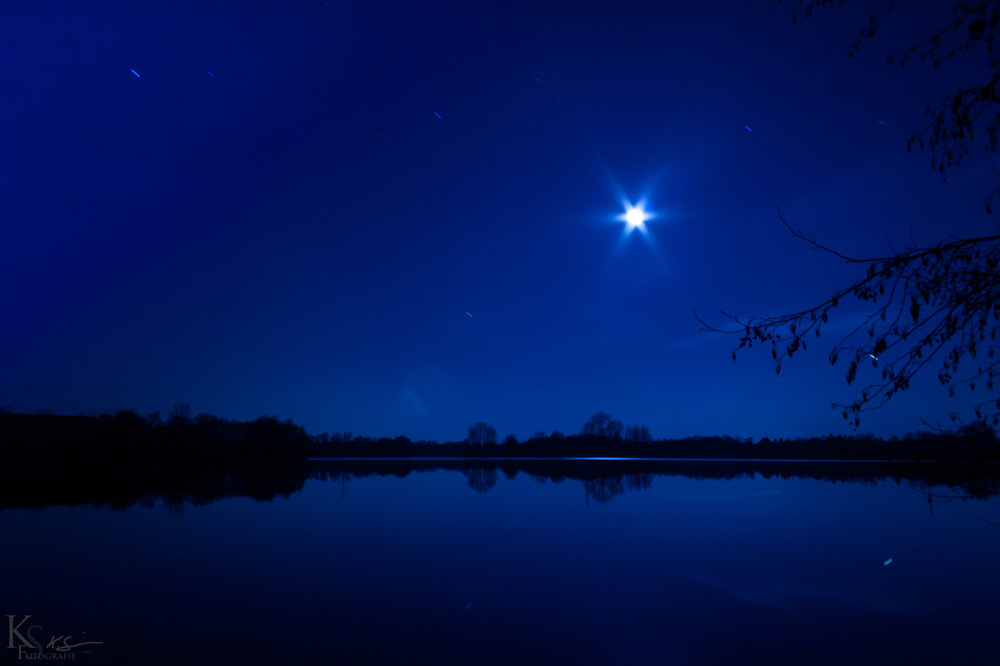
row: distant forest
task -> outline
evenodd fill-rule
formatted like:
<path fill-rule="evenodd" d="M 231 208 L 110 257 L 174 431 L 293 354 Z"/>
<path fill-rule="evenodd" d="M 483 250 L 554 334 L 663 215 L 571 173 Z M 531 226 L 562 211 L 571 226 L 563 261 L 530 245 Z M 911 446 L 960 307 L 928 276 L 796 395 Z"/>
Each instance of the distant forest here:
<path fill-rule="evenodd" d="M 918 461 L 1000 461 L 1000 441 L 991 427 L 979 421 L 952 432 L 920 432 L 882 440 L 871 435 L 833 435 L 803 439 L 740 439 L 724 435 L 655 440 L 645 426 L 624 425 L 600 411 L 584 424 L 579 434 L 537 433 L 523 442 L 510 435 L 498 443 L 495 429 L 482 421 L 469 427 L 467 439 L 451 442 L 413 441 L 404 436 L 378 439 L 346 433 L 311 435 L 294 422 L 267 415 L 246 423 L 203 413 L 192 417 L 189 405 L 176 405 L 165 421 L 157 412 L 144 417 L 131 410 L 97 416 L 65 416 L 0 412 L 0 458 L 5 466 L 99 465 L 117 468 L 151 464 L 238 468 L 265 467 L 316 458 L 549 458 L 604 457 L 701 459 Z"/>
<path fill-rule="evenodd" d="M 26 415 L 0 411 L 0 509 L 90 504 L 120 508 L 162 501 L 172 512 L 221 499 L 243 497 L 264 501 L 297 493 L 309 479 L 341 481 L 373 475 L 402 477 L 414 472 L 444 469 L 463 473 L 471 490 L 485 493 L 495 486 L 500 474 L 511 479 L 522 473 L 540 482 L 581 481 L 587 501 L 605 502 L 628 490 L 644 490 L 657 475 L 728 479 L 757 475 L 875 483 L 884 479 L 928 489 L 945 486 L 958 497 L 983 499 L 1000 495 L 1000 444 L 991 428 L 971 426 L 954 433 L 921 433 L 900 439 L 881 440 L 868 436 L 748 441 L 723 436 L 654 441 L 645 427 L 622 425 L 600 412 L 575 435 L 539 434 L 520 442 L 511 436 L 497 444 L 495 430 L 484 423 L 473 424 L 465 441 L 443 443 L 308 433 L 299 425 L 270 416 L 243 423 L 205 414 L 192 417 L 187 405 L 179 405 L 165 421 L 157 413 L 144 418 L 131 410 L 97 416 Z"/>

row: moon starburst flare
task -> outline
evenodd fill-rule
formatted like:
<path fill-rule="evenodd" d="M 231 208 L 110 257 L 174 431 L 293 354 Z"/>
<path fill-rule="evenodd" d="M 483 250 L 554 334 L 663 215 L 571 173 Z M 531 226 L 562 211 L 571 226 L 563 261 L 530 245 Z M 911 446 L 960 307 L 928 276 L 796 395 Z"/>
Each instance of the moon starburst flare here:
<path fill-rule="evenodd" d="M 629 201 L 624 201 L 625 212 L 617 216 L 617 219 L 625 223 L 626 227 L 626 233 L 630 233 L 634 230 L 638 230 L 644 234 L 648 233 L 645 225 L 646 221 L 655 217 L 645 209 L 645 200 L 641 200 L 634 207 Z"/>

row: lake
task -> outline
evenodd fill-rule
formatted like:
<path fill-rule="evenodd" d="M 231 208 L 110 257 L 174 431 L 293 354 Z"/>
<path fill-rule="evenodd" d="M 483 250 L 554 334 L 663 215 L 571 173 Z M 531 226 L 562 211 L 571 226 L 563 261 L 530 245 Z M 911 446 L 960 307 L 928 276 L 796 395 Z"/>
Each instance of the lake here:
<path fill-rule="evenodd" d="M 530 468 L 396 463 L 364 468 L 341 462 L 316 463 L 298 489 L 262 501 L 238 495 L 207 500 L 149 497 L 122 510 L 89 504 L 0 511 L 2 533 L 0 615 L 5 623 L 0 664 L 72 659 L 77 664 L 408 664 L 775 664 L 1000 664 L 996 627 L 1000 583 L 1000 502 L 967 498 L 961 490 L 898 476 L 794 473 L 752 466 L 713 477 L 672 463 L 624 468 L 622 461 L 603 461 L 581 468 Z"/>

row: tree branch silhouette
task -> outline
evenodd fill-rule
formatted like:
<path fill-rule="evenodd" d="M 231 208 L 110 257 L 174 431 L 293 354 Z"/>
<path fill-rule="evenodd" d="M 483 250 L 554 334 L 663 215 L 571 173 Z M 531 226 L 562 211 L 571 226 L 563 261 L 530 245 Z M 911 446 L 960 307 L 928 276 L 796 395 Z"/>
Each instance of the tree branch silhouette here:
<path fill-rule="evenodd" d="M 737 327 L 723 328 L 709 325 L 695 312 L 703 331 L 740 335 L 738 346 L 731 352 L 735 361 L 738 349 L 753 347 L 754 343 L 770 345 L 776 372 L 800 350 L 806 351 L 809 336 L 821 337 L 821 330 L 844 300 L 852 299 L 867 306 L 868 311 L 855 327 L 838 341 L 828 355 L 832 365 L 847 358 L 846 382 L 853 383 L 866 362 L 881 372 L 871 379 L 853 402 L 833 405 L 842 409 L 843 417 L 858 427 L 861 413 L 879 408 L 897 394 L 909 388 L 913 378 L 941 353 L 945 353 L 937 378 L 952 394 L 963 384 L 975 391 L 979 381 L 991 392 L 998 369 L 997 336 L 1000 325 L 1000 272 L 996 271 L 1000 252 L 1000 235 L 964 239 L 953 238 L 925 248 L 909 248 L 889 256 L 864 258 L 851 257 L 801 233 L 786 221 L 779 208 L 779 217 L 794 237 L 845 262 L 866 265 L 865 275 L 812 308 L 775 316 L 752 316 L 745 319 L 724 311 L 720 313 Z M 974 405 L 975 417 L 1000 423 L 1000 398 L 988 398 Z M 969 358 L 977 361 L 975 367 L 959 377 L 959 365 Z"/>
<path fill-rule="evenodd" d="M 862 372 L 867 383 L 853 402 L 833 405 L 842 409 L 842 416 L 857 428 L 862 412 L 877 409 L 910 387 L 911 381 L 935 358 L 941 363 L 937 377 L 953 397 L 960 385 L 974 391 L 981 382 L 991 392 L 998 369 L 997 330 L 1000 325 L 1000 235 L 965 238 L 951 237 L 929 247 L 912 247 L 888 256 L 861 258 L 849 256 L 801 233 L 786 221 L 779 208 L 779 218 L 794 237 L 849 264 L 866 265 L 865 275 L 812 308 L 783 315 L 741 318 L 722 311 L 722 315 L 737 326 L 729 329 L 709 325 L 694 312 L 703 330 L 740 335 L 738 348 L 751 348 L 754 343 L 770 344 L 776 372 L 780 373 L 782 362 L 806 348 L 808 334 L 818 336 L 842 301 L 849 298 L 862 304 L 866 310 L 855 327 L 835 344 L 828 357 L 834 366 L 842 356 L 847 359 L 846 382 L 852 384 Z M 980 141 L 987 153 L 995 153 L 1000 139 L 1000 54 L 996 48 L 1000 19 L 1000 0 L 954 1 L 948 23 L 907 50 L 888 54 L 886 61 L 904 68 L 912 62 L 930 62 L 935 69 L 962 54 L 985 50 L 990 80 L 956 90 L 924 107 L 930 121 L 909 138 L 906 150 L 930 148 L 932 166 L 946 181 L 948 168 L 959 166 L 973 141 Z M 848 57 L 853 57 L 865 42 L 873 38 L 895 8 L 895 0 L 869 15 L 867 24 L 849 48 Z M 989 396 L 972 407 L 978 420 L 1000 424 L 1000 398 Z M 832 4 L 835 0 L 798 0 L 792 15 L 793 24 Z M 992 202 L 1000 193 L 1000 171 L 993 167 L 999 183 L 984 203 L 987 212 L 992 214 Z M 985 139 L 975 133 L 985 119 Z M 870 360 L 874 375 L 865 367 Z"/>
<path fill-rule="evenodd" d="M 985 50 L 990 79 L 979 84 L 961 88 L 930 103 L 923 110 L 929 121 L 908 139 L 907 151 L 915 147 L 931 149 L 931 165 L 946 181 L 948 168 L 959 166 L 976 137 L 977 125 L 985 118 L 985 138 L 982 142 L 986 153 L 995 154 L 1000 138 L 1000 53 L 997 48 L 997 40 L 1000 29 L 1000 0 L 980 0 L 973 2 L 955 2 L 951 8 L 952 19 L 943 27 L 907 50 L 890 53 L 886 58 L 887 63 L 900 65 L 901 69 L 914 62 L 929 63 L 936 69 L 958 56 L 975 51 Z M 853 57 L 864 43 L 873 37 L 895 7 L 895 0 L 891 0 L 884 11 L 875 11 L 870 14 L 867 25 L 850 47 L 848 56 Z M 798 0 L 798 5 L 803 5 L 802 18 L 809 18 L 815 10 L 833 4 L 834 0 Z M 984 203 L 987 212 L 992 213 L 992 202 L 1000 193 L 1000 172 L 997 184 Z M 793 10 L 792 19 L 796 25 L 800 14 Z"/>

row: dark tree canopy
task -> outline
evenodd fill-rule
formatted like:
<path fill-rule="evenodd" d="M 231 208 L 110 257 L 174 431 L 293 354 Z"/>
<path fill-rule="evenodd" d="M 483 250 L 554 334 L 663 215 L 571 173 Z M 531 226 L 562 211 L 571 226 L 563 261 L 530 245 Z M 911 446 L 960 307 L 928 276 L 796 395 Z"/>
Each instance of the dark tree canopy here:
<path fill-rule="evenodd" d="M 171 409 L 168 419 L 169 422 L 175 424 L 184 424 L 190 421 L 192 412 L 190 404 L 186 403 L 179 403 L 174 405 Z"/>
<path fill-rule="evenodd" d="M 878 408 L 909 387 L 916 374 L 933 361 L 939 382 L 954 396 L 957 387 L 985 388 L 985 396 L 972 407 L 977 419 L 1000 424 L 1000 399 L 993 391 L 997 365 L 997 335 L 1000 324 L 1000 234 L 970 238 L 948 237 L 932 247 L 912 247 L 880 257 L 859 258 L 848 256 L 798 232 L 778 212 L 779 218 L 796 238 L 843 261 L 866 267 L 862 276 L 817 305 L 789 314 L 741 318 L 722 312 L 735 326 L 723 329 L 707 324 L 695 313 L 704 330 L 739 335 L 738 349 L 752 347 L 754 342 L 769 345 L 776 372 L 822 330 L 843 302 L 854 299 L 866 310 L 855 327 L 835 344 L 829 355 L 831 365 L 845 359 L 847 384 L 859 379 L 865 384 L 855 401 L 833 405 L 842 409 L 842 416 L 857 428 L 862 412 Z M 979 85 L 961 88 L 924 107 L 930 121 L 911 136 L 906 147 L 930 148 L 933 167 L 945 177 L 947 168 L 958 167 L 973 142 L 981 142 L 987 153 L 995 153 L 1000 135 L 1000 56 L 995 49 L 1000 19 L 1000 0 L 984 0 L 976 2 L 954 2 L 949 23 L 930 35 L 917 35 L 914 47 L 888 55 L 887 61 L 904 67 L 913 62 L 929 62 L 936 69 L 965 53 L 971 57 L 985 52 L 988 78 Z M 847 54 L 851 57 L 890 18 L 896 0 L 882 2 L 883 10 L 874 12 Z M 799 0 L 792 20 L 813 15 L 814 10 L 832 4 L 835 0 Z M 986 199 L 986 212 L 992 213 L 992 200 L 1000 191 L 1000 186 Z"/>
<path fill-rule="evenodd" d="M 624 438 L 626 441 L 637 442 L 652 442 L 652 437 L 648 426 L 635 424 L 630 424 L 625 427 L 625 434 Z"/>
<path fill-rule="evenodd" d="M 497 432 L 495 428 L 484 422 L 478 422 L 469 427 L 468 432 L 468 443 L 475 445 L 497 444 Z"/>
<path fill-rule="evenodd" d="M 582 432 L 586 435 L 590 435 L 603 438 L 618 439 L 622 439 L 623 425 L 621 421 L 613 419 L 611 415 L 601 411 L 596 413 L 584 424 Z"/>

